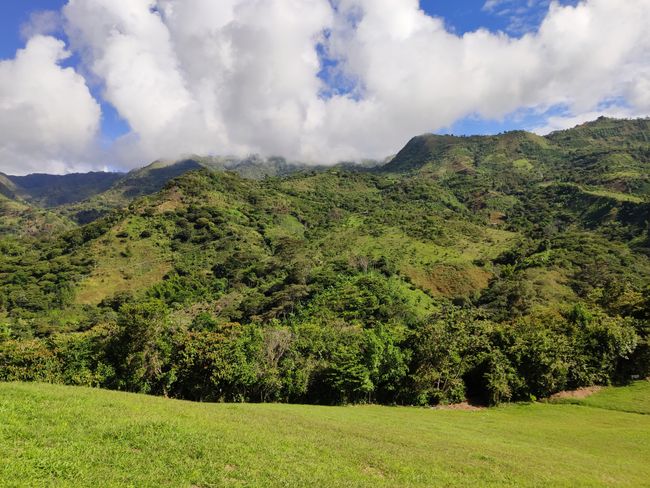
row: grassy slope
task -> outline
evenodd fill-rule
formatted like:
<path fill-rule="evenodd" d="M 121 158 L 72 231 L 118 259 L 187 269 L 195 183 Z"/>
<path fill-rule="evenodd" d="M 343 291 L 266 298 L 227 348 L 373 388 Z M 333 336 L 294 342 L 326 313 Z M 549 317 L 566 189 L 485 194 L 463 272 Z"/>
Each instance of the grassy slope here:
<path fill-rule="evenodd" d="M 390 486 L 645 486 L 650 478 L 650 416 L 595 408 L 549 404 L 517 405 L 474 412 L 378 407 L 321 407 L 289 405 L 198 404 L 113 392 L 36 384 L 0 384 L 0 477 L 6 486 Z M 647 406 L 648 388 L 637 399 Z M 636 388 L 616 393 L 625 397 Z M 592 400 L 612 394 L 605 392 Z"/>
<path fill-rule="evenodd" d="M 102 300 L 119 292 L 145 288 L 161 280 L 170 269 L 171 253 L 169 246 L 154 233 L 149 239 L 136 238 L 146 227 L 138 217 L 133 217 L 120 223 L 103 236 L 103 238 L 91 244 L 89 252 L 96 260 L 96 264 L 90 275 L 81 281 L 76 296 L 76 303 L 97 305 Z M 129 237 L 120 238 L 121 234 Z"/>
<path fill-rule="evenodd" d="M 650 415 L 650 381 L 640 381 L 626 388 L 616 388 L 612 387 L 604 389 L 597 394 L 588 397 L 584 399 L 564 399 L 557 401 L 560 403 L 569 403 L 591 407 Z"/>

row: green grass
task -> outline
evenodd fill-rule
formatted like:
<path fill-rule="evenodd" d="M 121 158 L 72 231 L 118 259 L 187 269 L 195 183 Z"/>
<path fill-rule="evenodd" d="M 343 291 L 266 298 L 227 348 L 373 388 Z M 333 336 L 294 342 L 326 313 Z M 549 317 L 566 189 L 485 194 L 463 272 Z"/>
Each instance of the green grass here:
<path fill-rule="evenodd" d="M 573 399 L 569 398 L 555 401 L 558 403 L 568 403 L 597 408 L 650 415 L 650 381 L 639 381 L 628 387 L 622 388 L 610 387 L 602 390 L 595 394 L 583 399 Z"/>
<path fill-rule="evenodd" d="M 601 189 L 581 189 L 586 193 L 590 195 L 607 198 L 621 202 L 628 202 L 635 203 L 639 204 L 644 202 L 644 199 L 638 196 L 609 190 Z"/>
<path fill-rule="evenodd" d="M 647 486 L 650 475 L 650 416 L 584 406 L 544 404 L 516 405 L 479 411 L 452 411 L 425 409 L 378 407 L 324 407 L 289 405 L 199 404 L 115 392 L 38 384 L 0 384 L 0 478 L 2 486 L 145 486 L 204 487 L 233 486 L 339 486 L 343 487 L 446 486 Z M 649 405 L 648 389 L 633 388 L 602 393 L 593 399 L 615 394 L 641 405 Z"/>

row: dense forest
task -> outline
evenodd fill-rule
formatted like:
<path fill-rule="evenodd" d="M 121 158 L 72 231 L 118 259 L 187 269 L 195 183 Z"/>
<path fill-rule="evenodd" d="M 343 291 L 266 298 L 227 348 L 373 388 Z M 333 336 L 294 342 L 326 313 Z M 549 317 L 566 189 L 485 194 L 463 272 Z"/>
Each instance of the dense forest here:
<path fill-rule="evenodd" d="M 199 158 L 156 165 L 124 175 L 77 175 L 49 186 L 46 174 L 28 179 L 0 176 L 0 381 L 38 381 L 93 386 L 204 401 L 294 402 L 331 404 L 373 402 L 387 404 L 431 405 L 469 400 L 490 404 L 546 397 L 558 391 L 587 385 L 619 383 L 650 375 L 650 121 L 602 119 L 543 137 L 524 132 L 468 137 L 426 135 L 414 138 L 387 164 L 312 168 L 276 160 L 227 166 Z"/>

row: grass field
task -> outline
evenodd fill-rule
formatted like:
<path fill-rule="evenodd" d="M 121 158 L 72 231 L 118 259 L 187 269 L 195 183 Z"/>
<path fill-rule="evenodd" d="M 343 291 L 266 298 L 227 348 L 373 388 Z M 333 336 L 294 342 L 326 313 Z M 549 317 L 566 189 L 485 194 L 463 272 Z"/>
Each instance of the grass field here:
<path fill-rule="evenodd" d="M 199 404 L 115 392 L 38 384 L 0 384 L 0 486 L 140 486 L 208 487 L 231 486 L 335 487 L 454 486 L 626 486 L 635 487 L 650 486 L 650 416 L 626 411 L 648 412 L 650 401 L 650 382 L 618 390 L 606 390 L 578 404 L 546 404 L 514 405 L 478 411 L 461 411 L 370 406 L 356 407 L 324 407 L 291 405 Z"/>
<path fill-rule="evenodd" d="M 641 381 L 625 388 L 607 388 L 601 391 L 596 394 L 583 399 L 562 399 L 555 403 L 574 404 L 597 408 L 650 415 L 650 381 Z"/>

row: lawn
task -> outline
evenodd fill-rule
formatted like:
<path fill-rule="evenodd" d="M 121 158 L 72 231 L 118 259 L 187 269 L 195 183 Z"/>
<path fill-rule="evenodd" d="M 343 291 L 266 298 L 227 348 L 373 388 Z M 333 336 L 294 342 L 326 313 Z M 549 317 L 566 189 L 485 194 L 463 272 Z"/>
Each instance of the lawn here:
<path fill-rule="evenodd" d="M 370 406 L 350 407 L 327 407 L 271 404 L 200 404 L 107 391 L 36 384 L 0 384 L 0 486 L 140 486 L 208 487 L 231 486 L 335 487 L 454 486 L 650 486 L 650 415 L 612 410 L 612 405 L 624 400 L 624 410 L 646 411 L 650 401 L 650 390 L 645 383 L 619 390 L 605 390 L 581 404 L 547 404 L 513 405 L 477 411 L 464 411 Z"/>
<path fill-rule="evenodd" d="M 569 403 L 591 407 L 598 408 L 650 415 L 650 381 L 639 381 L 628 387 L 622 388 L 618 388 L 614 387 L 606 388 L 596 394 L 583 399 L 562 399 L 555 403 Z"/>

